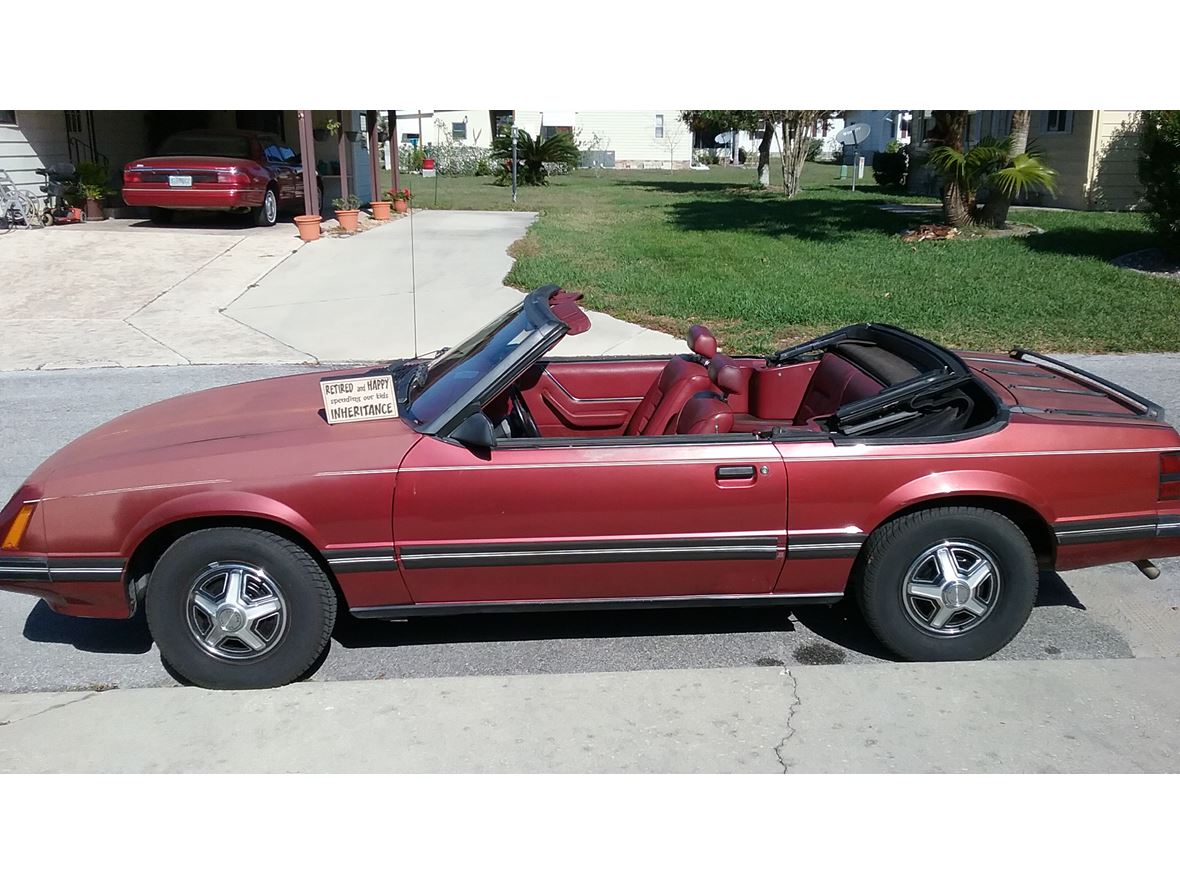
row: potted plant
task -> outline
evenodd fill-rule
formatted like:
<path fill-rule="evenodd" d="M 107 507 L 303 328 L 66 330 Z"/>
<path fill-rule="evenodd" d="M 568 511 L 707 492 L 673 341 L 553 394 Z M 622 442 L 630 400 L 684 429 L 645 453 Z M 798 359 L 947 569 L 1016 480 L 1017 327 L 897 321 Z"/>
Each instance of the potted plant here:
<path fill-rule="evenodd" d="M 105 219 L 103 204 L 105 197 L 115 192 L 109 186 L 109 171 L 105 166 L 95 163 L 80 163 L 77 167 L 77 192 L 80 198 L 85 201 L 85 217 L 87 221 L 100 221 Z"/>
<path fill-rule="evenodd" d="M 346 197 L 339 197 L 333 200 L 333 205 L 337 219 L 342 229 L 347 232 L 355 232 L 358 226 L 359 206 L 359 198 L 354 194 L 350 194 Z"/>
<path fill-rule="evenodd" d="M 388 193 L 393 203 L 393 210 L 399 214 L 403 214 L 408 211 L 408 207 L 411 201 L 411 192 L 409 188 L 403 188 L 399 190 L 390 190 Z"/>
<path fill-rule="evenodd" d="M 391 210 L 392 202 L 388 200 L 372 200 L 369 207 L 371 216 L 374 220 L 379 221 L 389 220 L 391 216 Z"/>
<path fill-rule="evenodd" d="M 320 227 L 321 217 L 318 215 L 299 215 L 294 218 L 299 233 L 300 239 L 306 242 L 317 240 L 320 236 Z"/>

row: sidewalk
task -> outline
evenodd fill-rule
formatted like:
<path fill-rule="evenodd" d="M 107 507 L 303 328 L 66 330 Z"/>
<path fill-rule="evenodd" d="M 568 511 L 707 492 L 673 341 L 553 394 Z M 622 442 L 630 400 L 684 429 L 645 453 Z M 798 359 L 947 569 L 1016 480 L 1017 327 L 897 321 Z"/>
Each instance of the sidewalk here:
<path fill-rule="evenodd" d="M 712 669 L 501 677 L 464 677 L 300 684 L 264 692 L 205 692 L 191 687 L 0 696 L 0 771 L 7 772 L 985 772 L 1172 772 L 1180 768 L 1180 659 L 1124 660 Z"/>

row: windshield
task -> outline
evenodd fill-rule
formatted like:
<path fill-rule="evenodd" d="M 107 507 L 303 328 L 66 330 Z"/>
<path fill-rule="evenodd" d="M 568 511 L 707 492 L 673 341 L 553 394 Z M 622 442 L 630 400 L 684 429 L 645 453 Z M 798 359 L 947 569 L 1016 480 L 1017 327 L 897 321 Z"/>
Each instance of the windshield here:
<path fill-rule="evenodd" d="M 408 396 L 411 417 L 420 424 L 433 422 L 518 349 L 533 338 L 538 329 L 518 305 L 464 341 L 418 369 L 418 374 L 410 385 Z"/>
<path fill-rule="evenodd" d="M 159 150 L 160 155 L 169 156 L 204 156 L 251 159 L 250 139 L 239 135 L 211 132 L 186 132 L 173 135 L 166 139 Z"/>

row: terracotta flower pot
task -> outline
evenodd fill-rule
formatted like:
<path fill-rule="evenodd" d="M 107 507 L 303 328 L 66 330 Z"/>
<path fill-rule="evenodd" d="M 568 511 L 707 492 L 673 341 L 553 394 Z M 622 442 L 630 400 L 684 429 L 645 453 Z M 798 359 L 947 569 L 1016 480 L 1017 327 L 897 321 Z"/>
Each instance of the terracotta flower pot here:
<path fill-rule="evenodd" d="M 301 239 L 308 242 L 316 240 L 320 237 L 320 227 L 321 217 L 317 215 L 299 215 L 294 218 Z"/>
<path fill-rule="evenodd" d="M 393 210 L 399 214 L 406 214 L 408 208 L 407 201 L 398 199 L 400 200 L 394 200 L 393 205 Z"/>
<path fill-rule="evenodd" d="M 359 209 L 352 209 L 348 210 L 335 210 L 335 214 L 342 230 L 349 232 L 356 232 L 358 224 Z"/>
<path fill-rule="evenodd" d="M 85 216 L 87 221 L 100 221 L 105 219 L 105 213 L 101 201 L 87 198 L 85 208 Z"/>
<path fill-rule="evenodd" d="M 391 202 L 387 201 L 371 201 L 370 206 L 371 215 L 374 220 L 388 220 L 391 216 Z"/>

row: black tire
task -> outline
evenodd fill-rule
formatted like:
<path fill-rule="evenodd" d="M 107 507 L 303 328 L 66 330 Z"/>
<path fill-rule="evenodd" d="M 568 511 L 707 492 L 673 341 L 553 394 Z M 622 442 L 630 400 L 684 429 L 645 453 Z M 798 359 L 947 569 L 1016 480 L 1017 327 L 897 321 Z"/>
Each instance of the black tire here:
<path fill-rule="evenodd" d="M 979 660 L 994 654 L 1008 644 L 1025 625 L 1036 599 L 1039 567 L 1029 541 L 1015 524 L 995 511 L 966 507 L 946 507 L 919 512 L 895 519 L 876 530 L 868 540 L 854 579 L 856 596 L 866 622 L 881 642 L 901 658 L 913 661 Z M 995 578 L 984 578 L 979 591 L 949 582 L 942 584 L 951 603 L 927 600 L 907 591 L 908 585 L 934 589 L 943 578 L 938 554 L 930 551 L 945 544 L 965 561 L 976 567 L 983 561 Z M 949 621 L 936 627 L 939 615 L 954 610 Z M 973 610 L 958 611 L 966 595 Z M 973 551 L 982 557 L 972 563 Z M 987 612 L 979 618 L 976 613 L 980 608 Z M 928 623 L 920 623 L 932 612 Z M 984 599 L 994 593 L 989 603 Z"/>
<path fill-rule="evenodd" d="M 159 207 L 151 207 L 149 210 L 149 218 L 152 223 L 164 225 L 172 222 L 174 218 L 174 214 L 173 210 Z"/>
<path fill-rule="evenodd" d="M 328 644 L 338 611 L 335 591 L 319 564 L 301 547 L 286 539 L 259 529 L 225 527 L 200 530 L 184 536 L 171 545 L 153 569 L 145 599 L 148 626 L 165 662 L 183 678 L 203 688 L 248 689 L 275 687 L 294 681 L 306 674 Z M 222 655 L 233 653 L 233 635 L 219 653 L 206 648 L 193 627 L 192 587 L 212 567 L 232 567 L 224 564 L 241 564 L 261 570 L 279 591 L 284 621 L 282 629 L 276 631 L 272 646 L 256 652 L 236 652 L 256 655 L 247 659 L 228 659 Z"/>
<path fill-rule="evenodd" d="M 276 224 L 278 216 L 278 199 L 277 192 L 272 188 L 268 188 L 264 196 L 263 203 L 252 211 L 252 219 L 255 226 L 271 227 Z"/>

